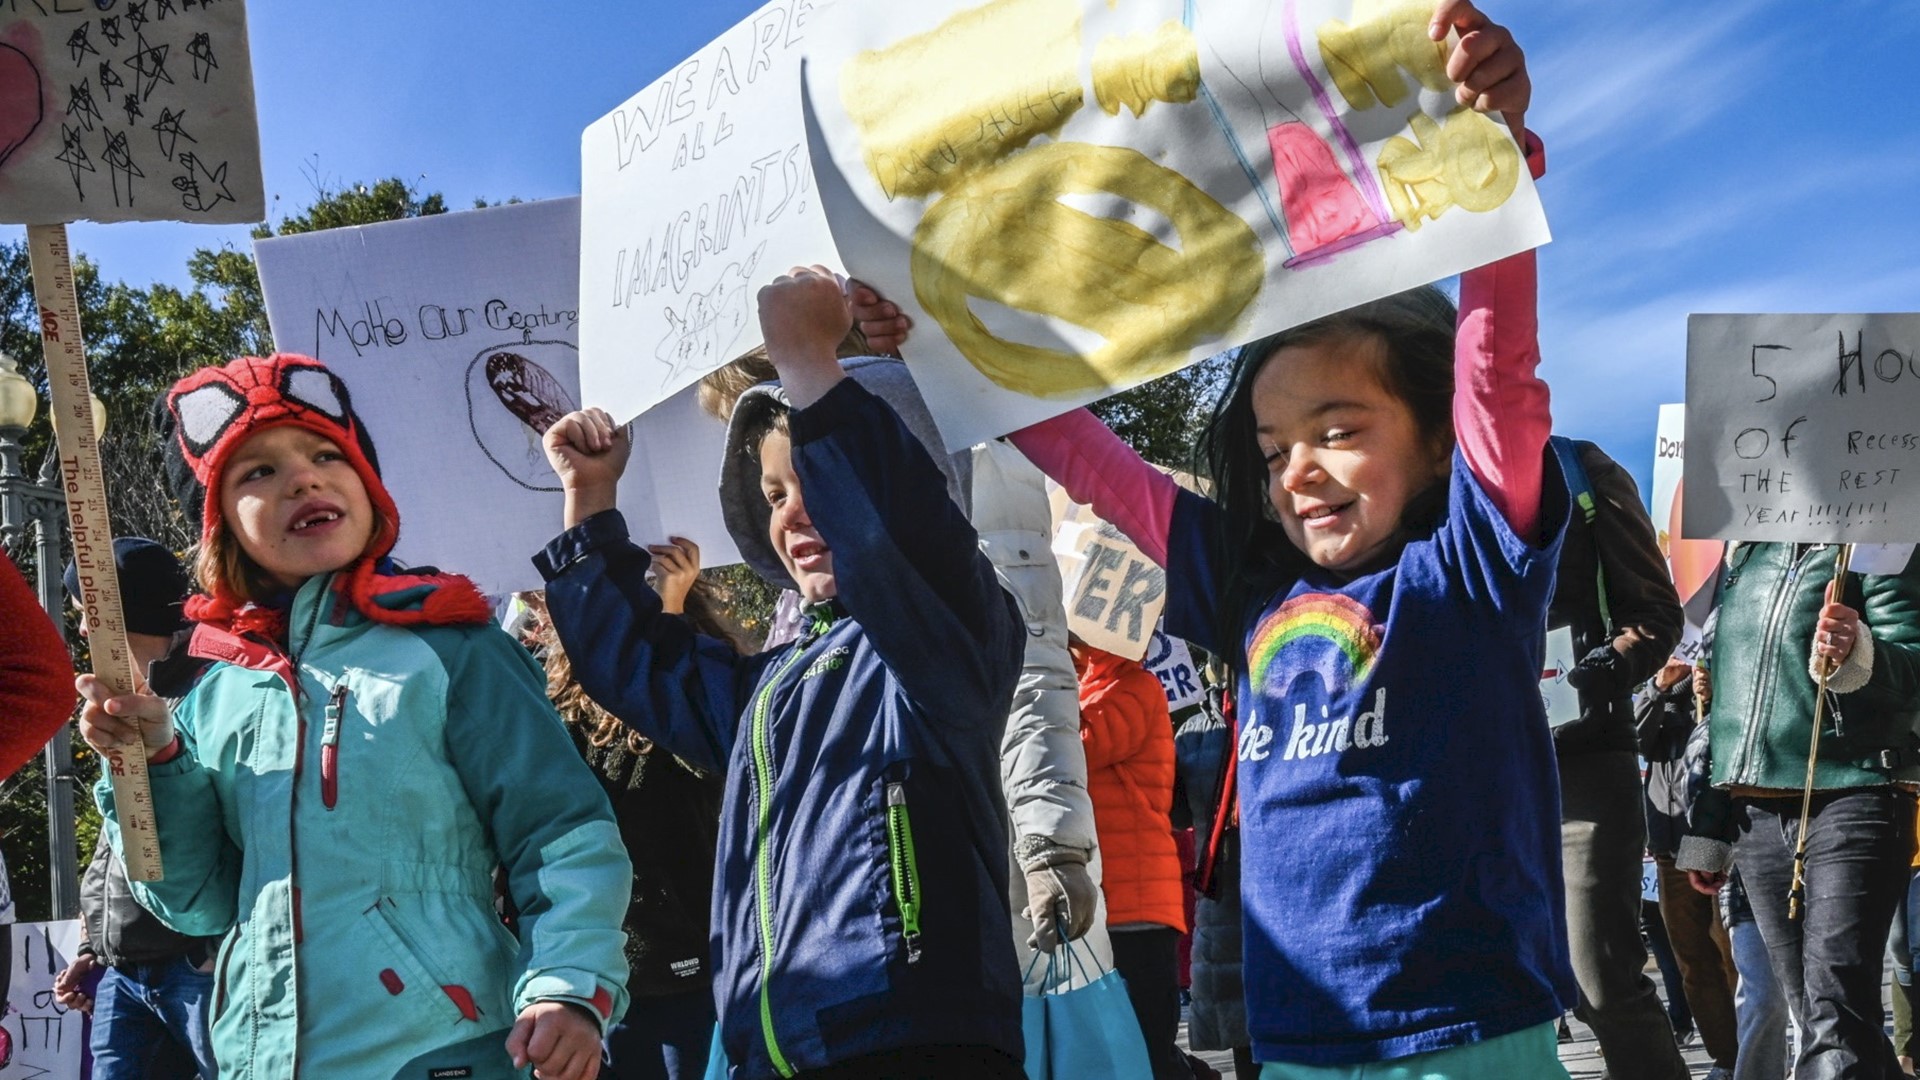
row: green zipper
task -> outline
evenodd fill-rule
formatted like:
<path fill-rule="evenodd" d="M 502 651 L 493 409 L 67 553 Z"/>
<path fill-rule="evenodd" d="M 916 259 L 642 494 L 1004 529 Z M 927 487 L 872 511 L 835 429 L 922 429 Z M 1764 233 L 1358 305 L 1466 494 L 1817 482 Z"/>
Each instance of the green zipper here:
<path fill-rule="evenodd" d="M 890 861 L 895 897 L 900 911 L 907 963 L 914 964 L 920 957 L 920 931 L 921 893 L 912 831 L 903 783 L 893 782 L 886 785 L 887 822 Z"/>
<path fill-rule="evenodd" d="M 773 1019 L 770 992 L 773 940 L 770 910 L 771 900 L 769 853 L 770 805 L 772 792 L 771 751 L 768 729 L 771 696 L 780 681 L 805 653 L 809 642 L 803 641 L 796 644 L 786 661 L 765 683 L 755 703 L 751 735 L 755 792 L 758 804 L 756 832 L 756 885 L 757 913 L 762 954 L 759 994 L 763 1036 L 772 1064 L 782 1077 L 791 1077 L 796 1074 L 779 1047 Z"/>

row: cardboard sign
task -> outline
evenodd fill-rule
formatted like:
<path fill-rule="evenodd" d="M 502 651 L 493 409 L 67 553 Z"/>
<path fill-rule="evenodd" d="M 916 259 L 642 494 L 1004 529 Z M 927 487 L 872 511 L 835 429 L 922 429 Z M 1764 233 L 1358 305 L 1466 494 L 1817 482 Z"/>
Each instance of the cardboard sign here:
<path fill-rule="evenodd" d="M 56 1004 L 53 993 L 54 978 L 72 961 L 82 936 L 79 920 L 54 922 L 18 923 L 5 927 L 12 934 L 12 962 L 7 1015 L 0 1022 L 12 1040 L 12 1057 L 0 1062 L 0 1080 L 81 1080 L 90 1029 L 89 1017 Z"/>
<path fill-rule="evenodd" d="M 1699 657 L 1703 642 L 1702 633 L 1714 601 L 1713 584 L 1726 549 L 1720 540 L 1696 540 L 1683 537 L 1685 434 L 1685 406 L 1678 404 L 1661 405 L 1658 420 L 1650 505 L 1657 538 L 1683 606 L 1685 621 L 1682 641 L 1675 654 L 1690 663 Z"/>
<path fill-rule="evenodd" d="M 622 420 L 638 415 L 761 342 L 753 298 L 758 288 L 797 265 L 838 262 L 814 185 L 797 94 L 802 53 L 828 0 L 772 0 L 582 133 L 582 233 L 580 267 L 582 386 L 588 397 Z"/>
<path fill-rule="evenodd" d="M 1205 688 L 1187 643 L 1183 640 L 1168 636 L 1163 627 L 1155 629 L 1147 651 L 1140 663 L 1159 679 L 1166 694 L 1170 713 L 1175 713 L 1201 704 L 1205 698 Z"/>
<path fill-rule="evenodd" d="M 1850 314 L 1846 315 L 1694 315 L 1689 318 L 1687 387 L 1685 535 L 1691 538 L 1795 542 L 1909 543 L 1920 537 L 1920 377 L 1920 314 Z"/>
<path fill-rule="evenodd" d="M 1520 147 L 1499 121 L 1458 106 L 1444 70 L 1449 44 L 1427 40 L 1431 3 L 1388 0 L 1221 0 L 1203 5 L 1162 0 L 926 0 L 910 4 L 838 6 L 813 32 L 806 74 L 812 157 L 837 246 L 851 273 L 875 285 L 916 320 L 910 359 L 949 447 L 964 447 L 1153 379 L 1260 336 L 1541 245 L 1549 235 Z"/>
<path fill-rule="evenodd" d="M 266 216 L 244 2 L 238 0 L 18 0 L 0 4 L 0 223 L 51 224 L 73 221 L 175 220 L 211 223 L 255 223 Z"/>
<path fill-rule="evenodd" d="M 545 430 L 565 414 L 584 405 L 577 375 L 579 199 L 562 199 L 267 239 L 255 245 L 270 324 L 280 349 L 314 356 L 342 376 L 376 444 L 386 482 L 403 517 L 397 559 L 469 575 L 490 595 L 543 587 L 529 558 L 561 530 L 563 497 L 540 442 Z M 720 517 L 717 489 L 725 426 L 701 413 L 690 391 L 634 426 L 635 451 L 620 490 L 620 504 L 636 542 L 655 543 L 678 534 L 698 542 L 708 567 L 739 560 Z"/>

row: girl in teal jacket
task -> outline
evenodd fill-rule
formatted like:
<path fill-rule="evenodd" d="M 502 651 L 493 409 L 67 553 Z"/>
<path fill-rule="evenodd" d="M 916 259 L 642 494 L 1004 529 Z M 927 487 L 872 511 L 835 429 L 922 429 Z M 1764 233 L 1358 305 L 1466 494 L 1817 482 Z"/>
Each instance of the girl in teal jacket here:
<path fill-rule="evenodd" d="M 389 559 L 399 519 L 343 383 L 317 361 L 283 354 L 204 369 L 178 382 L 157 409 L 173 491 L 201 531 L 191 656 L 211 663 L 185 691 L 167 687 L 157 664 L 154 694 L 185 693 L 171 713 L 159 695 L 110 696 L 90 675 L 81 678 L 83 734 L 97 749 L 146 742 L 165 879 L 133 886 L 143 904 L 181 933 L 225 936 L 216 962 L 212 1033 L 221 1080 L 406 1077 L 520 1078 L 532 1064 L 541 1080 L 591 1080 L 605 1029 L 625 1011 L 627 972 L 620 929 L 632 876 L 608 803 L 546 700 L 541 672 L 524 650 L 490 622 L 487 603 L 464 577 L 396 571 Z M 496 868 L 518 915 L 517 934 L 503 926 L 494 909 Z M 116 844 L 119 840 L 112 789 L 103 781 L 96 793 Z"/>

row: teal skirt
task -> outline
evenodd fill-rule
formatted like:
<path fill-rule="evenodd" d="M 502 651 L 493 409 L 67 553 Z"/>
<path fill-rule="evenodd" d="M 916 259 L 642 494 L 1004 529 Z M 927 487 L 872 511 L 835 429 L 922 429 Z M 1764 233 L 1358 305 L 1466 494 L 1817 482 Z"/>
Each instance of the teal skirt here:
<path fill-rule="evenodd" d="M 1274 1063 L 1262 1064 L 1260 1080 L 1567 1080 L 1568 1075 L 1558 1058 L 1557 1024 L 1550 1023 L 1480 1042 L 1381 1062 L 1332 1067 Z"/>

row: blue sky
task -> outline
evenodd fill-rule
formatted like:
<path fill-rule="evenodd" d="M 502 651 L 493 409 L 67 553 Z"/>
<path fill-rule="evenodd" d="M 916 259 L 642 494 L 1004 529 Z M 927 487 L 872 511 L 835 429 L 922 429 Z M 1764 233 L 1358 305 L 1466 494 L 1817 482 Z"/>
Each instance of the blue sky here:
<path fill-rule="evenodd" d="M 1920 111 L 1915 108 L 1920 2 L 1855 0 L 1729 2 L 1486 0 L 1486 8 L 1513 28 L 1529 55 L 1536 92 L 1528 123 L 1546 139 L 1551 169 L 1541 189 L 1556 240 L 1542 254 L 1542 338 L 1560 431 L 1597 440 L 1647 483 L 1656 405 L 1682 397 L 1685 317 L 1691 311 L 1883 311 L 1920 309 Z M 579 130 L 759 5 L 755 0 L 609 0 L 538 5 L 481 0 L 455 5 L 407 0 L 342 0 L 325 6 L 257 1 L 249 6 L 268 192 L 291 210 L 311 200 L 314 175 L 334 184 L 402 175 L 464 207 L 477 196 L 543 198 L 579 191 Z M 244 229 L 159 224 L 75 227 L 75 241 L 113 278 L 183 282 L 185 259 L 195 247 L 247 243 Z"/>

